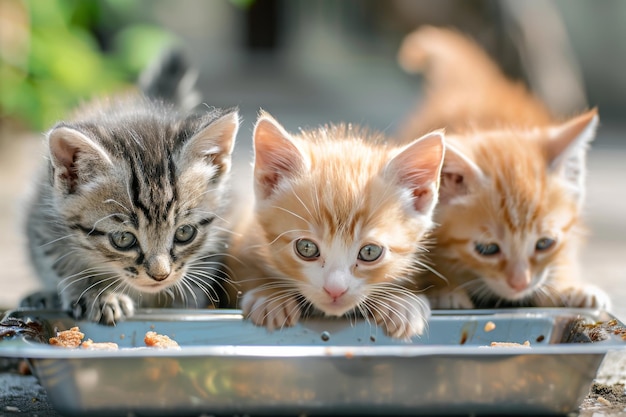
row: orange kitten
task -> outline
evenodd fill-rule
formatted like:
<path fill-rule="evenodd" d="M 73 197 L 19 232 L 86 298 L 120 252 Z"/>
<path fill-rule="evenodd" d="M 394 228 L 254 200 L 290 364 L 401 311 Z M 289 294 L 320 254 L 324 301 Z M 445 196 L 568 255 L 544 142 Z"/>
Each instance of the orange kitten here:
<path fill-rule="evenodd" d="M 289 133 L 267 113 L 261 113 L 254 129 L 254 188 L 256 205 L 248 220 L 240 224 L 239 236 L 233 245 L 230 266 L 243 292 L 240 308 L 254 323 L 271 329 L 294 325 L 302 314 L 320 312 L 328 316 L 341 316 L 354 313 L 373 319 L 392 337 L 405 338 L 421 334 L 431 311 L 426 297 L 418 293 L 422 288 L 411 278 L 419 264 L 418 255 L 422 250 L 422 243 L 432 224 L 432 214 L 437 201 L 440 171 L 444 152 L 442 132 L 433 132 L 402 147 L 390 145 L 382 135 L 369 133 L 350 125 L 327 126 L 295 135 Z"/>
<path fill-rule="evenodd" d="M 427 94 L 423 108 L 406 123 L 403 134 L 406 139 L 422 130 L 435 126 L 446 127 L 447 150 L 441 178 L 440 202 L 435 214 L 436 229 L 434 233 L 436 245 L 430 253 L 434 268 L 448 280 L 447 286 L 439 278 L 431 277 L 437 288 L 428 293 L 434 308 L 458 308 L 495 307 L 512 305 L 589 307 L 608 308 L 610 299 L 601 289 L 579 281 L 578 249 L 584 231 L 581 216 L 584 193 L 585 155 L 589 143 L 593 140 L 598 123 L 598 115 L 595 109 L 564 121 L 553 118 L 543 104 L 518 83 L 509 81 L 482 50 L 466 37 L 449 30 L 425 27 L 409 35 L 400 49 L 399 60 L 404 68 L 411 71 L 426 70 Z"/>

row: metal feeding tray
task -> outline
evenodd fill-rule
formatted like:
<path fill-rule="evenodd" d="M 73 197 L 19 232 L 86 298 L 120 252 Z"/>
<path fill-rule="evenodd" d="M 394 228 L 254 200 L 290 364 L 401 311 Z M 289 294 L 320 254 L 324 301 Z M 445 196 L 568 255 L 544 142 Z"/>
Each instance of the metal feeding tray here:
<path fill-rule="evenodd" d="M 217 415 L 234 414 L 303 415 L 504 414 L 532 415 L 563 414 L 576 410 L 586 394 L 607 351 L 626 348 L 624 325 L 605 311 L 571 309 L 534 309 L 435 311 L 426 335 L 409 342 L 390 339 L 380 329 L 361 320 L 308 318 L 296 326 L 271 333 L 244 320 L 238 310 L 142 310 L 129 320 L 112 327 L 75 320 L 65 311 L 21 308 L 7 313 L 0 328 L 5 336 L 0 341 L 0 357 L 26 358 L 55 408 L 64 415 Z M 119 350 L 101 351 L 55 347 L 47 344 L 48 338 L 74 326 L 95 342 L 117 342 Z M 179 343 L 181 349 L 158 349 L 144 347 L 144 335 L 148 330 L 167 335 Z M 522 344 L 527 341 L 531 347 L 488 347 L 493 342 L 513 342 Z"/>

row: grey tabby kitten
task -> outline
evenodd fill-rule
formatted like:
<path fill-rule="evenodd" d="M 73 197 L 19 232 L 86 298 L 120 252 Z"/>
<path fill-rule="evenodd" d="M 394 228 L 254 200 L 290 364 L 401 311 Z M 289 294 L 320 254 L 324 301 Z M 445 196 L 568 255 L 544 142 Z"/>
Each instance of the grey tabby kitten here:
<path fill-rule="evenodd" d="M 27 224 L 29 247 L 36 270 L 45 283 L 56 287 L 64 308 L 73 311 L 76 317 L 111 325 L 132 316 L 137 307 L 189 306 L 204 307 L 209 303 L 218 304 L 218 294 L 223 288 L 225 277 L 221 260 L 228 243 L 229 179 L 232 153 L 239 124 L 239 112 L 204 108 L 199 113 L 186 109 L 195 97 L 189 71 L 179 53 L 171 53 L 143 77 L 142 93 L 104 99 L 81 107 L 73 120 L 59 123 L 47 133 L 48 162 L 29 210 Z"/>

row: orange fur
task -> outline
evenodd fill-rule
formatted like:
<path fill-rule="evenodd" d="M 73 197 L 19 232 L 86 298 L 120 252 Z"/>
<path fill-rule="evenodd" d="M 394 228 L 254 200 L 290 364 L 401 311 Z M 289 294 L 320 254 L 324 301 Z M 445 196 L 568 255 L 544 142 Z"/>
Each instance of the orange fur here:
<path fill-rule="evenodd" d="M 432 213 L 436 204 L 444 147 L 441 133 L 435 132 L 404 147 L 389 145 L 381 135 L 348 125 L 328 126 L 296 135 L 289 134 L 268 114 L 262 113 L 257 122 L 254 134 L 255 155 L 254 178 L 256 202 L 254 211 L 246 222 L 241 222 L 231 253 L 233 257 L 230 266 L 243 293 L 241 308 L 256 324 L 276 328 L 295 324 L 302 313 L 312 310 L 331 316 L 358 313 L 375 319 L 393 337 L 406 338 L 421 333 L 429 312 L 427 300 L 416 292 L 422 288 L 412 278 L 419 262 L 416 257 L 422 250 L 423 242 L 432 225 Z M 307 239 L 319 247 L 319 256 L 307 259 L 297 254 L 297 241 Z M 370 262 L 360 258 L 359 252 L 369 244 L 383 248 L 382 256 Z"/>
<path fill-rule="evenodd" d="M 552 118 L 546 106 L 526 89 L 523 83 L 507 79 L 489 56 L 470 39 L 454 31 L 428 26 L 424 26 L 407 36 L 401 44 L 398 55 L 399 64 L 408 72 L 423 72 L 427 82 L 425 88 L 426 102 L 420 104 L 399 130 L 398 136 L 406 140 L 414 138 L 415 134 L 446 126 L 446 132 L 455 132 L 474 128 L 482 130 L 489 129 L 507 128 L 511 126 L 529 127 L 544 126 L 552 123 Z"/>
<path fill-rule="evenodd" d="M 585 151 L 594 136 L 599 118 L 595 109 L 564 121 L 550 115 L 545 106 L 519 83 L 507 79 L 489 57 L 474 42 L 455 31 L 425 26 L 406 37 L 399 51 L 399 63 L 409 71 L 424 71 L 427 82 L 426 103 L 406 121 L 400 135 L 406 139 L 434 126 L 446 128 L 448 148 L 442 172 L 440 203 L 435 213 L 436 228 L 433 235 L 436 243 L 429 254 L 434 268 L 447 279 L 448 284 L 431 274 L 430 278 L 437 287 L 428 294 L 434 307 L 456 308 L 491 307 L 505 305 L 608 307 L 609 297 L 598 288 L 579 282 L 577 254 L 584 230 L 581 217 L 581 208 L 584 196 Z M 486 248 L 495 243 L 498 249 L 489 255 Z M 545 238 L 553 240 L 553 245 L 544 248 Z"/>

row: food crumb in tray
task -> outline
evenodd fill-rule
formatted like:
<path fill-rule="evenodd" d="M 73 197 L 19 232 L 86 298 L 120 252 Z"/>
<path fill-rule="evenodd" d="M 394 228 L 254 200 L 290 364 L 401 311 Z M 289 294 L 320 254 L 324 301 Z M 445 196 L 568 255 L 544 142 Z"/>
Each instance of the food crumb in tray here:
<path fill-rule="evenodd" d="M 157 333 L 153 331 L 148 331 L 144 338 L 144 342 L 148 347 L 165 348 L 175 348 L 179 347 L 178 343 L 170 338 L 166 335 L 162 335 Z"/>
<path fill-rule="evenodd" d="M 528 341 L 523 342 L 525 343 L 519 344 L 521 343 L 511 342 L 491 342 L 490 347 L 526 347 L 530 348 L 530 342 Z"/>
<path fill-rule="evenodd" d="M 83 340 L 86 335 L 80 331 L 79 327 L 73 327 L 68 330 L 57 332 L 55 337 L 49 338 L 49 344 L 55 346 L 67 348 L 81 348 L 89 350 L 115 350 L 119 349 L 118 344 L 113 342 L 95 342 L 90 339 Z M 152 348 L 180 348 L 177 342 L 166 335 L 161 335 L 154 331 L 147 331 L 144 337 L 145 346 Z"/>
<path fill-rule="evenodd" d="M 119 347 L 117 343 L 111 342 L 94 342 L 90 339 L 86 339 L 88 340 L 82 342 L 81 347 L 81 348 L 85 349 L 98 350 L 117 350 Z"/>
<path fill-rule="evenodd" d="M 64 347 L 69 348 L 77 348 L 81 343 L 84 338 L 84 333 L 80 332 L 79 327 L 73 327 L 68 330 L 57 332 L 57 336 L 49 338 L 49 344 L 51 345 Z"/>
<path fill-rule="evenodd" d="M 496 327 L 495 323 L 491 321 L 489 321 L 485 324 L 484 329 L 485 332 L 490 332 L 494 330 Z"/>

